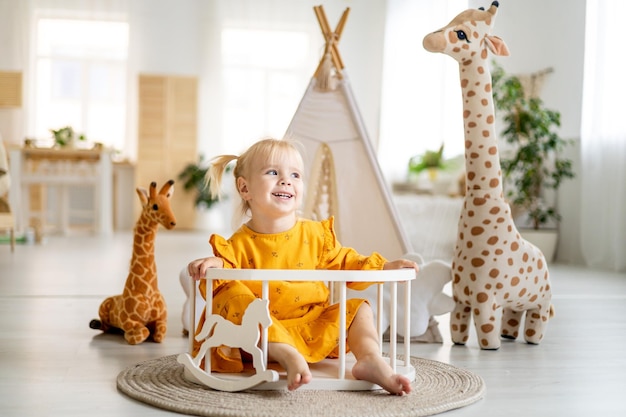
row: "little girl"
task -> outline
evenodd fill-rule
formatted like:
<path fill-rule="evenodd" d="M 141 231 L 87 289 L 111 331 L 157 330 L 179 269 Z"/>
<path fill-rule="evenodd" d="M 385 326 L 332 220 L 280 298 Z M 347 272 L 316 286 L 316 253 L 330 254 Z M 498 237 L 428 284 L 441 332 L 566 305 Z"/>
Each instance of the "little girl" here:
<path fill-rule="evenodd" d="M 251 218 L 228 239 L 213 234 L 209 240 L 215 256 L 194 260 L 188 264 L 188 274 L 197 280 L 205 276 L 207 268 L 321 269 L 351 269 L 356 270 L 418 268 L 415 262 L 401 259 L 389 262 L 376 252 L 364 257 L 351 248 L 341 246 L 336 238 L 332 218 L 324 221 L 314 221 L 298 218 L 297 212 L 302 202 L 304 190 L 302 174 L 304 166 L 301 155 L 291 141 L 267 139 L 256 143 L 240 156 L 225 155 L 214 158 L 209 173 L 211 193 L 219 196 L 222 175 L 229 162 L 236 160 L 234 171 L 237 190 L 241 199 L 241 219 L 246 215 Z M 339 305 L 329 305 L 329 290 L 323 282 L 304 282 L 270 281 L 270 311 L 273 323 L 268 330 L 268 355 L 270 360 L 277 362 L 286 370 L 289 390 L 294 390 L 311 381 L 312 376 L 308 364 L 338 356 L 339 318 Z M 410 381 L 405 377 L 394 373 L 381 354 L 371 308 L 365 300 L 349 299 L 346 307 L 347 346 L 357 359 L 351 372 L 355 378 L 375 383 L 391 393 L 400 395 L 411 392 Z M 261 283 L 253 281 L 225 281 L 215 280 L 213 286 L 213 311 L 238 325 L 249 302 L 261 296 Z M 240 372 L 243 368 L 239 350 L 221 347 L 212 351 L 212 369 L 219 372 Z M 350 283 L 349 288 L 363 289 L 371 284 L 365 283 Z M 202 294 L 206 294 L 206 280 L 200 283 Z M 202 316 L 198 329 L 202 327 L 204 320 Z"/>

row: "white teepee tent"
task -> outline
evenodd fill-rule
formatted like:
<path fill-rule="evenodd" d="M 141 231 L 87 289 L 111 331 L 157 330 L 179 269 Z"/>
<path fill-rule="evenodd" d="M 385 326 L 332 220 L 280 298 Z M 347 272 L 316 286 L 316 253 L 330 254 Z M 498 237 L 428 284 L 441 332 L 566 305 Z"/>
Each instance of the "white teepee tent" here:
<path fill-rule="evenodd" d="M 307 183 L 307 194 L 303 216 L 319 220 L 334 215 L 337 237 L 343 245 L 352 247 L 364 254 L 375 251 L 390 259 L 397 259 L 412 251 L 411 245 L 401 226 L 387 186 L 383 177 L 356 103 L 337 47 L 349 10 L 345 10 L 334 32 L 329 28 L 322 6 L 315 6 L 315 11 L 326 41 L 326 51 L 302 99 L 284 137 L 303 143 Z"/>

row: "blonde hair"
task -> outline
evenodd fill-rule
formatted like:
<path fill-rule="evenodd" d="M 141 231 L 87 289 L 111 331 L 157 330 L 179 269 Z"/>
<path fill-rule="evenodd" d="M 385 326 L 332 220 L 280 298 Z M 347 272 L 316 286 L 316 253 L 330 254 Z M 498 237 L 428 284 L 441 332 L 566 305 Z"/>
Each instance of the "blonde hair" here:
<path fill-rule="evenodd" d="M 283 140 L 268 138 L 256 142 L 240 155 L 223 155 L 217 156 L 210 160 L 210 166 L 205 179 L 212 197 L 220 198 L 223 175 L 227 167 L 231 162 L 237 160 L 233 170 L 233 174 L 236 182 L 239 177 L 248 177 L 253 164 L 258 161 L 272 161 L 283 155 L 288 154 L 296 157 L 300 166 L 304 168 L 304 163 L 297 143 L 291 140 Z M 249 207 L 247 201 L 241 199 L 238 213 L 234 213 L 233 224 L 238 224 L 247 214 Z"/>

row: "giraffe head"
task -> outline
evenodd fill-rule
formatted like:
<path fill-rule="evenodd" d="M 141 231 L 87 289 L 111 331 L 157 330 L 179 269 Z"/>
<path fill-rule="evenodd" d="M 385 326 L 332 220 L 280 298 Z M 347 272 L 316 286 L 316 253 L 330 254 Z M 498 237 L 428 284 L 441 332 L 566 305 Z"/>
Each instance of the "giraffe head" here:
<path fill-rule="evenodd" d="M 149 190 L 139 187 L 136 190 L 142 205 L 142 212 L 141 217 L 151 222 L 160 224 L 169 230 L 175 227 L 176 223 L 175 216 L 170 205 L 170 199 L 173 194 L 174 189 L 173 185 L 175 181 L 170 179 L 157 193 L 157 186 L 156 182 L 151 182 Z"/>
<path fill-rule="evenodd" d="M 464 11 L 458 15 L 446 26 L 425 36 L 423 43 L 424 48 L 431 52 L 440 52 L 452 57 L 461 64 L 468 65 L 475 60 L 486 61 L 489 50 L 492 54 L 506 56 L 510 54 L 503 40 L 496 36 L 490 35 L 499 5 L 498 1 L 493 1 L 490 7 L 486 10 L 482 9 L 471 9 Z"/>

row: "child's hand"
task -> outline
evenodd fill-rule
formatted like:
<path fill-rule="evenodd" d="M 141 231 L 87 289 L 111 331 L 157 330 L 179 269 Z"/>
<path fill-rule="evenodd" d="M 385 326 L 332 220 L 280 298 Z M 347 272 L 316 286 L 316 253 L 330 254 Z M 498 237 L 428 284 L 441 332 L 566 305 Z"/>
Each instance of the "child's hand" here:
<path fill-rule="evenodd" d="M 209 257 L 207 258 L 198 259 L 193 261 L 188 264 L 188 272 L 191 277 L 196 281 L 200 279 L 205 277 L 206 271 L 209 268 L 222 268 L 224 264 L 222 259 L 217 257 Z"/>
<path fill-rule="evenodd" d="M 413 268 L 417 274 L 419 271 L 419 267 L 417 263 L 413 261 L 404 259 L 398 259 L 400 260 L 396 260 L 385 263 L 383 269 L 386 270 L 396 269 L 409 268 Z"/>

